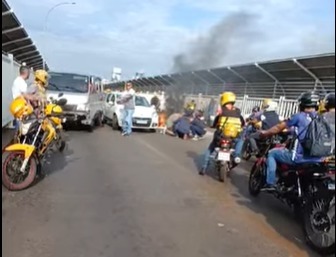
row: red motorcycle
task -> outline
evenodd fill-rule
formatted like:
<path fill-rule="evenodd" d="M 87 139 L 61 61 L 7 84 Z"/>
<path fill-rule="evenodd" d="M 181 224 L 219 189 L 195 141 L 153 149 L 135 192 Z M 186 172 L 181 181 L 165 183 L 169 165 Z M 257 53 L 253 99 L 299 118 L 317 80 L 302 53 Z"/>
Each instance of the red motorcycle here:
<path fill-rule="evenodd" d="M 214 158 L 215 168 L 218 174 L 219 180 L 219 181 L 224 182 L 226 177 L 229 176 L 230 170 L 234 167 L 236 162 L 234 160 L 232 156 L 232 154 L 234 151 L 234 146 L 235 148 L 234 141 L 230 138 L 224 138 L 220 139 L 219 147 L 215 148 L 215 154 Z"/>
<path fill-rule="evenodd" d="M 278 165 L 277 170 L 278 181 L 276 185 L 276 190 L 272 191 L 266 191 L 293 208 L 295 213 L 303 223 L 303 230 L 309 245 L 315 250 L 323 254 L 328 254 L 335 253 L 335 156 L 331 156 L 318 163 L 310 163 L 298 164 L 293 166 L 287 165 Z M 262 157 L 258 158 L 254 164 L 251 171 L 249 181 L 249 191 L 252 196 L 258 196 L 266 184 L 266 161 L 269 151 L 274 148 L 284 147 L 275 136 L 269 139 L 269 146 L 265 151 Z"/>

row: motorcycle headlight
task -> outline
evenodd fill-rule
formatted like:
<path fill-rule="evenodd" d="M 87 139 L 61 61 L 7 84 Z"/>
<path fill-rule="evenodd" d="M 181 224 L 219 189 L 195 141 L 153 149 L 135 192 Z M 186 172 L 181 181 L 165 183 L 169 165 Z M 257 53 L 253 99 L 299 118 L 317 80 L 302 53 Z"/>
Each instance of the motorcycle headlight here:
<path fill-rule="evenodd" d="M 88 111 L 88 106 L 85 104 L 78 104 L 77 106 L 77 110 L 80 111 Z"/>

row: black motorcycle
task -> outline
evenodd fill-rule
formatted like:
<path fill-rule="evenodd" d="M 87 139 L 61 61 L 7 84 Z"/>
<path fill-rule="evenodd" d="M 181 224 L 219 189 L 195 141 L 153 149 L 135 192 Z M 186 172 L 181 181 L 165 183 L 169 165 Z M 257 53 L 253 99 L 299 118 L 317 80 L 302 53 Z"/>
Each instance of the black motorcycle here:
<path fill-rule="evenodd" d="M 309 245 L 315 250 L 323 254 L 330 254 L 335 253 L 335 155 L 327 158 L 319 163 L 299 164 L 294 166 L 284 165 L 278 165 L 277 170 L 278 180 L 275 191 L 264 191 L 272 194 L 277 198 L 288 205 L 293 208 L 295 213 L 303 223 L 303 230 Z M 273 137 L 270 142 L 269 146 L 265 151 L 262 157 L 258 158 L 254 164 L 251 171 L 249 181 L 249 191 L 252 196 L 258 196 L 266 184 L 266 161 L 269 150 L 275 147 L 277 148 L 281 146 Z"/>

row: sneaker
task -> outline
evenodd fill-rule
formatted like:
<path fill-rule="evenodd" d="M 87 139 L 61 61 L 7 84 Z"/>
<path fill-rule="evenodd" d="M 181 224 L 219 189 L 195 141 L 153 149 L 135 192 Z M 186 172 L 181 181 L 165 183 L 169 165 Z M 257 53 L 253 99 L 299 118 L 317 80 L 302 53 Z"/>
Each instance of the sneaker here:
<path fill-rule="evenodd" d="M 129 136 L 129 134 L 125 132 L 124 132 L 120 135 L 125 136 Z"/>
<path fill-rule="evenodd" d="M 199 139 L 199 137 L 197 136 L 195 136 L 193 137 L 192 138 L 193 141 L 198 141 Z"/>
<path fill-rule="evenodd" d="M 273 192 L 277 191 L 277 189 L 276 185 L 272 185 L 268 184 L 264 186 L 261 190 L 261 191 L 266 192 Z"/>

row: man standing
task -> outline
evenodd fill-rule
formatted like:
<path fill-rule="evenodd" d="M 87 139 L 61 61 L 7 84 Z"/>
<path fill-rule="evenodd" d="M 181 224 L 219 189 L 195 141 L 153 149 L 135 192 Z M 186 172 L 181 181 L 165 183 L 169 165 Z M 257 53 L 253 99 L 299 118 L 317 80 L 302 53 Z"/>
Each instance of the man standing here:
<path fill-rule="evenodd" d="M 28 93 L 28 86 L 26 82 L 26 80 L 28 80 L 30 73 L 29 69 L 27 66 L 23 65 L 19 68 L 19 75 L 14 81 L 12 87 L 12 92 L 13 100 L 20 96 L 25 98 L 25 99 L 29 101 L 33 101 L 37 99 L 36 98 L 34 95 Z M 14 120 L 13 124 L 15 128 L 18 128 L 19 124 L 17 120 Z"/>
<path fill-rule="evenodd" d="M 18 77 L 14 80 L 12 87 L 12 91 L 13 99 L 17 98 L 17 97 L 21 96 L 27 99 L 28 100 L 32 100 L 33 96 L 31 94 L 27 94 L 28 84 L 27 86 L 26 80 L 28 80 L 29 76 L 29 69 L 28 67 L 23 65 L 23 66 L 20 67 L 19 72 L 20 73 Z"/>
<path fill-rule="evenodd" d="M 132 132 L 132 120 L 134 112 L 135 107 L 134 98 L 135 92 L 131 83 L 127 83 L 126 86 L 126 90 L 121 100 L 120 101 L 124 106 L 124 111 L 122 129 L 122 135 L 125 136 L 129 136 Z"/>

